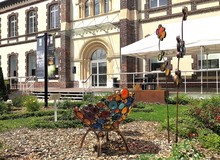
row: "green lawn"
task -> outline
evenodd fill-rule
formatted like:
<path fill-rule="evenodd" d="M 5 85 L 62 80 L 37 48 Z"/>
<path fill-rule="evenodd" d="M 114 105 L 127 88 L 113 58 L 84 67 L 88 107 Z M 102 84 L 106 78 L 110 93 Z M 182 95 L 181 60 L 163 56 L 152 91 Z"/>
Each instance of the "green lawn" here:
<path fill-rule="evenodd" d="M 22 118 L 5 120 L 0 120 L 0 132 L 2 132 L 15 129 L 22 128 L 30 126 L 30 125 L 32 121 L 41 118 L 39 117 L 29 117 L 27 118 Z"/>
<path fill-rule="evenodd" d="M 149 121 L 164 122 L 167 118 L 167 106 L 165 105 L 160 105 L 154 104 L 152 105 L 143 105 L 146 107 L 142 108 L 133 108 L 132 112 L 130 113 L 129 118 L 133 119 L 134 120 L 142 120 Z M 49 116 L 47 112 L 46 114 L 46 111 L 41 111 L 42 113 L 45 112 L 45 115 L 28 117 L 26 118 L 20 118 L 4 120 L 0 120 L 0 132 L 2 132 L 14 129 L 20 128 L 29 127 L 34 123 L 39 122 L 39 120 L 44 121 L 46 121 L 45 117 L 51 117 L 52 120 L 53 118 L 53 114 Z M 174 105 L 168 105 L 169 108 L 170 118 L 174 118 L 176 115 L 176 106 Z M 179 105 L 179 116 L 181 116 L 184 110 L 188 108 L 189 107 L 185 106 Z M 66 112 L 61 112 L 57 114 L 59 115 L 57 116 L 68 117 L 70 116 L 71 113 L 69 113 L 69 115 L 65 115 Z M 68 124 L 71 121 L 73 121 L 68 118 L 66 120 Z"/>
<path fill-rule="evenodd" d="M 134 108 L 129 116 L 131 118 L 137 120 L 153 121 L 160 122 L 164 122 L 167 118 L 167 105 L 146 105 L 145 108 Z M 176 116 L 176 105 L 168 105 L 169 113 L 169 117 L 171 118 L 175 118 Z M 179 105 L 178 109 L 179 111 L 179 116 L 182 116 L 183 112 L 184 111 L 188 108 L 190 108 L 187 106 Z"/>

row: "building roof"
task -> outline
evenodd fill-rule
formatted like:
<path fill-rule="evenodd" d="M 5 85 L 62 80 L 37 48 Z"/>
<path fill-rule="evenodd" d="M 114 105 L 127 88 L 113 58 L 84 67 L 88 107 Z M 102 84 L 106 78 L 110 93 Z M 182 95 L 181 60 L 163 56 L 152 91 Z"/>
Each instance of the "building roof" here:
<path fill-rule="evenodd" d="M 3 8 L 4 8 L 13 4 L 15 4 L 26 0 L 0 0 L 0 9 Z"/>

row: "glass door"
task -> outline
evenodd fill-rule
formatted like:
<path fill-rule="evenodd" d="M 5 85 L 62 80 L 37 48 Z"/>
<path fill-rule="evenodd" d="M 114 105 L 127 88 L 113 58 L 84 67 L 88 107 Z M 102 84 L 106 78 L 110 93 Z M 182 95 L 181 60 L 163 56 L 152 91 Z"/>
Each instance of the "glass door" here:
<path fill-rule="evenodd" d="M 107 66 L 106 62 L 92 62 L 92 86 L 100 87 L 101 86 L 106 86 L 107 84 L 107 74 L 106 76 L 107 70 Z"/>

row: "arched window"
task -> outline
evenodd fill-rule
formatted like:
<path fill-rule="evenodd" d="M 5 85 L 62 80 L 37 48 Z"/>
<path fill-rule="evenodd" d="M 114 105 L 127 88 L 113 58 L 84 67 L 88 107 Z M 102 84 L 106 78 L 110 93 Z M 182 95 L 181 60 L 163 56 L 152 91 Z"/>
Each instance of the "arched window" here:
<path fill-rule="evenodd" d="M 102 86 L 106 86 L 107 84 L 107 68 L 106 55 L 106 51 L 104 49 L 100 48 L 98 49 L 94 52 L 93 53 L 91 59 L 91 65 L 92 71 L 91 71 L 93 75 L 92 78 L 92 86 L 98 86 L 96 87 Z"/>
<path fill-rule="evenodd" d="M 17 56 L 15 55 L 10 55 L 9 58 L 9 77 L 17 77 L 17 65 L 18 61 L 17 60 Z"/>
<path fill-rule="evenodd" d="M 108 13 L 110 9 L 109 2 L 109 0 L 104 0 L 104 13 Z"/>
<path fill-rule="evenodd" d="M 58 5 L 56 4 L 51 6 L 50 7 L 50 29 L 54 29 L 59 27 L 59 12 Z"/>
<path fill-rule="evenodd" d="M 91 59 L 94 60 L 106 60 L 106 53 L 104 49 L 97 49 L 93 54 Z"/>
<path fill-rule="evenodd" d="M 36 54 L 34 53 L 29 53 L 27 59 L 28 57 L 28 72 L 27 76 L 35 76 L 36 74 Z"/>
<path fill-rule="evenodd" d="M 99 15 L 100 13 L 100 4 L 99 0 L 94 0 L 94 15 Z"/>
<path fill-rule="evenodd" d="M 36 30 L 36 12 L 35 11 L 31 11 L 29 12 L 28 13 L 28 33 L 34 33 Z"/>
<path fill-rule="evenodd" d="M 14 37 L 18 35 L 16 35 L 17 31 L 17 18 L 14 14 L 14 16 L 11 16 L 9 19 L 9 37 Z"/>
<path fill-rule="evenodd" d="M 89 10 L 90 12 L 89 5 L 89 0 L 86 0 L 85 5 L 85 17 L 88 17 L 89 15 Z"/>
<path fill-rule="evenodd" d="M 83 11 L 82 6 L 82 1 L 81 0 L 78 1 L 79 3 L 78 2 L 79 6 L 79 18 L 82 18 L 82 9 Z"/>

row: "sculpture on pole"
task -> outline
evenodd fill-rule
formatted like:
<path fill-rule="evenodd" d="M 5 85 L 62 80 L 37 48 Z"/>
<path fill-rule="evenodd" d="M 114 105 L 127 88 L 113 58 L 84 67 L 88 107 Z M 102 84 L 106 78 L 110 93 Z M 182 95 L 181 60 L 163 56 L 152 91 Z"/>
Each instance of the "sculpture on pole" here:
<path fill-rule="evenodd" d="M 181 34 L 181 39 L 179 35 L 176 37 L 177 45 L 177 53 L 176 55 L 178 59 L 177 70 L 176 68 L 175 74 L 173 78 L 174 78 L 174 83 L 176 86 L 176 144 L 178 141 L 178 105 L 179 91 L 179 87 L 182 81 L 181 74 L 181 72 L 179 68 L 180 58 L 184 58 L 183 57 L 185 54 L 186 53 L 185 42 L 183 39 L 183 22 L 187 20 L 188 12 L 188 8 L 184 6 L 182 9 L 182 17 Z"/>
<path fill-rule="evenodd" d="M 164 27 L 160 24 L 159 24 L 157 29 L 156 32 L 157 36 L 159 40 L 158 49 L 159 47 L 160 54 L 158 56 L 158 61 L 164 60 L 164 62 L 161 66 L 161 71 L 164 72 L 165 70 L 166 80 L 166 92 L 168 87 L 167 86 L 168 76 L 169 76 L 171 72 L 171 68 L 167 60 L 164 59 L 165 53 L 163 50 L 161 52 L 160 47 L 160 41 L 164 41 L 163 40 L 166 36 L 166 32 Z M 168 144 L 170 141 L 170 133 L 169 118 L 169 109 L 167 100 L 166 98 L 167 110 L 167 124 L 168 140 Z"/>

